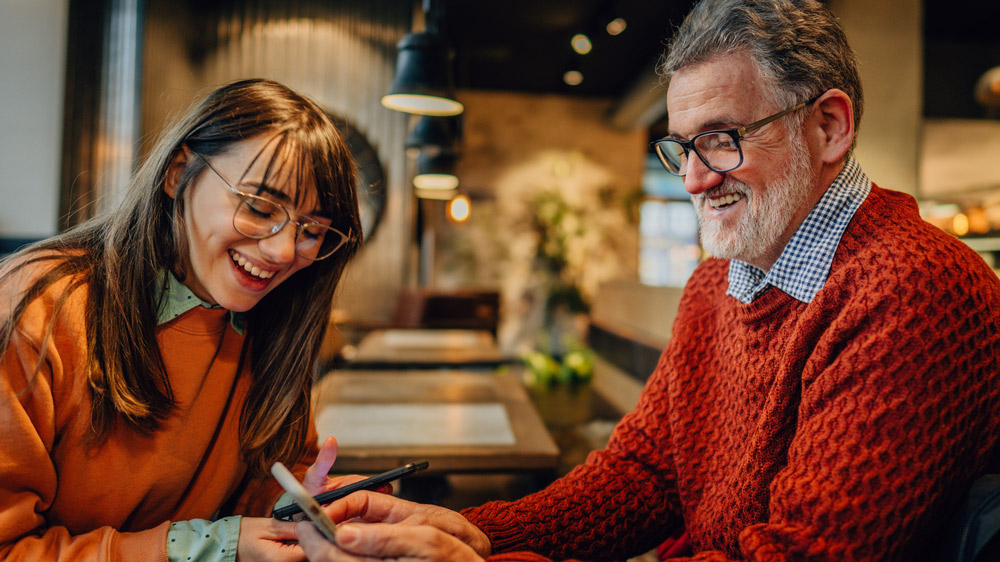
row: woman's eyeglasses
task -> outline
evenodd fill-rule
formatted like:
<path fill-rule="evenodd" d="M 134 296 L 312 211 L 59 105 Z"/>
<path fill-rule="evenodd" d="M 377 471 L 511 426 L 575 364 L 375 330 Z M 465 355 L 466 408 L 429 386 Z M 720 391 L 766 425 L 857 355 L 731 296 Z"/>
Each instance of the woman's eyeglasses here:
<path fill-rule="evenodd" d="M 292 223 L 296 226 L 295 251 L 298 256 L 314 261 L 322 260 L 331 256 L 347 242 L 349 236 L 334 228 L 311 220 L 304 222 L 291 219 L 292 214 L 303 216 L 272 200 L 238 190 L 210 164 L 204 156 L 196 153 L 199 158 L 213 171 L 240 200 L 233 217 L 233 226 L 241 235 L 254 239 L 264 239 L 278 234 L 287 224 Z"/>

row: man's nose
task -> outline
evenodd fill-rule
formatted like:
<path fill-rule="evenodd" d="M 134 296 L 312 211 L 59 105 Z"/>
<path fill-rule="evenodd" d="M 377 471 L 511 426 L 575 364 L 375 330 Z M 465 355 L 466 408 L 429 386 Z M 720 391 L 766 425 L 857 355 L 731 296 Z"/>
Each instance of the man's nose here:
<path fill-rule="evenodd" d="M 697 154 L 692 152 L 687 161 L 686 174 L 684 178 L 684 185 L 686 190 L 692 195 L 696 195 L 704 192 L 719 184 L 722 180 L 723 174 L 715 171 L 708 167 Z"/>

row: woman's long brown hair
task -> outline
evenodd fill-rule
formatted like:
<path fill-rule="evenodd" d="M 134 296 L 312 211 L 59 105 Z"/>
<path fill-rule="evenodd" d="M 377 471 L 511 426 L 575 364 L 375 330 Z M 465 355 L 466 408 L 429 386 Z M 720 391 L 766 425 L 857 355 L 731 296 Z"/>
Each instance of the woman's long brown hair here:
<path fill-rule="evenodd" d="M 300 185 L 315 184 L 321 209 L 333 219 L 332 227 L 349 234 L 350 239 L 334 256 L 311 264 L 283 282 L 246 313 L 246 339 L 240 364 L 249 361 L 252 380 L 240 417 L 240 449 L 252 473 L 261 475 L 274 460 L 294 461 L 300 453 L 308 429 L 311 383 L 333 302 L 334 293 L 345 266 L 361 245 L 361 232 L 353 161 L 341 136 L 322 108 L 279 83 L 266 80 L 243 80 L 218 88 L 194 106 L 164 135 L 132 179 L 124 200 L 116 210 L 14 254 L 0 282 L 11 282 L 12 276 L 26 265 L 49 260 L 53 265 L 26 289 L 0 326 L 0 350 L 6 350 L 25 308 L 57 280 L 71 278 L 56 307 L 83 283 L 88 289 L 86 328 L 91 362 L 90 374 L 93 438 L 99 442 L 117 422 L 146 434 L 157 431 L 176 406 L 155 335 L 159 295 L 165 292 L 166 278 L 159 273 L 171 270 L 183 281 L 188 242 L 183 224 L 183 193 L 206 168 L 201 158 L 189 158 L 177 181 L 174 199 L 162 189 L 171 161 L 184 148 L 207 157 L 221 153 L 237 142 L 265 133 L 275 135 L 277 144 L 268 173 L 294 174 Z M 45 358 L 40 356 L 35 375 L 44 368 Z"/>

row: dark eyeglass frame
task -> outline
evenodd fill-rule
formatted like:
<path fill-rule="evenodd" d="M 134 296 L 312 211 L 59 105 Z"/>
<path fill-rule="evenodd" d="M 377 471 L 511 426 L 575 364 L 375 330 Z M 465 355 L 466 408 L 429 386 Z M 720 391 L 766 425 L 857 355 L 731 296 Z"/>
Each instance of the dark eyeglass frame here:
<path fill-rule="evenodd" d="M 687 140 L 665 137 L 652 142 L 650 146 L 666 170 L 675 176 L 686 177 L 686 171 L 682 173 L 671 169 L 669 160 L 664 154 L 662 147 L 669 143 L 678 144 L 683 148 L 685 159 L 689 161 L 692 150 L 710 170 L 719 173 L 724 173 L 737 169 L 742 165 L 744 158 L 740 142 L 746 135 L 759 129 L 787 115 L 804 108 L 817 101 L 821 94 L 777 113 L 742 127 L 730 129 L 713 130 L 702 132 Z M 723 169 L 714 168 L 701 153 L 694 143 L 701 137 L 715 134 L 729 135 L 735 146 L 739 156 L 738 163 L 731 167 Z"/>
<path fill-rule="evenodd" d="M 233 219 L 233 228 L 240 234 L 252 239 L 261 240 L 274 236 L 280 232 L 290 223 L 296 225 L 295 248 L 296 255 L 311 261 L 320 261 L 333 255 L 346 244 L 350 236 L 331 226 L 325 225 L 314 220 L 302 222 L 292 219 L 292 214 L 303 217 L 312 218 L 297 212 L 289 210 L 286 206 L 270 199 L 236 189 L 202 154 L 194 153 L 225 184 L 232 193 L 238 196 L 240 200 L 234 212 Z M 237 226 L 236 219 L 242 206 L 247 205 L 252 206 L 249 201 L 260 201 L 281 209 L 285 216 L 285 220 L 271 227 L 270 232 L 261 235 L 244 232 Z M 298 246 L 300 236 L 309 226 L 318 226 L 328 231 L 320 245 L 320 249 L 327 243 L 326 236 L 332 233 L 339 236 L 340 240 L 328 251 L 315 257 L 300 253 Z"/>

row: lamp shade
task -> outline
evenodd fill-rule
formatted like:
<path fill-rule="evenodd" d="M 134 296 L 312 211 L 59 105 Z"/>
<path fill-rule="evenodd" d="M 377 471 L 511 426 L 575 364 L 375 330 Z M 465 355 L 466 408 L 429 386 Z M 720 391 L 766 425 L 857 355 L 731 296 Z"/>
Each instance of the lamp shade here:
<path fill-rule="evenodd" d="M 421 116 L 414 125 L 405 142 L 405 147 L 409 149 L 416 148 L 423 149 L 429 147 L 438 147 L 443 151 L 454 151 L 458 140 L 458 130 L 460 117 L 455 116 L 451 117 Z"/>
<path fill-rule="evenodd" d="M 384 107 L 409 113 L 424 115 L 447 116 L 460 114 L 465 107 L 455 99 L 451 73 L 450 52 L 442 37 L 438 33 L 426 32 L 409 33 L 397 44 L 398 56 L 395 76 L 389 91 L 381 100 Z"/>
<path fill-rule="evenodd" d="M 457 188 L 460 180 L 454 175 L 455 155 L 452 151 L 436 151 L 432 152 L 422 151 L 417 160 L 418 171 L 412 182 L 417 189 L 430 190 L 453 190 Z"/>

